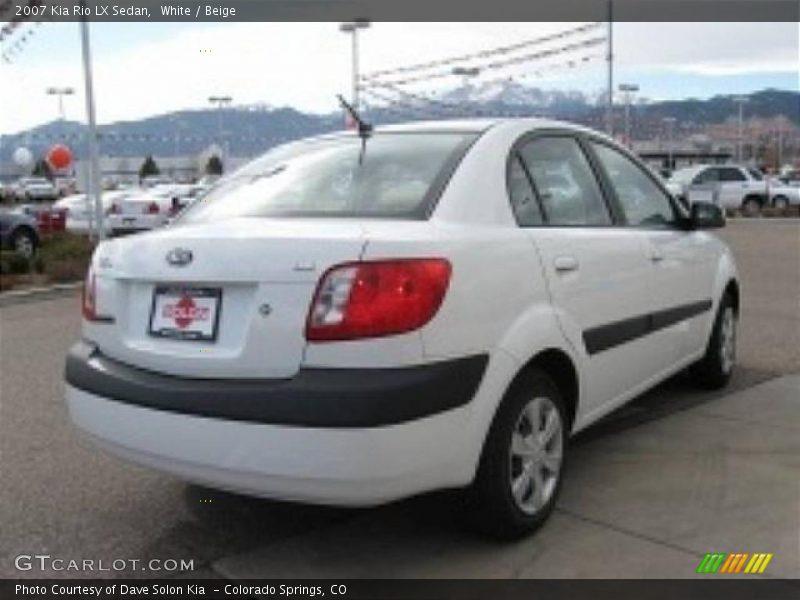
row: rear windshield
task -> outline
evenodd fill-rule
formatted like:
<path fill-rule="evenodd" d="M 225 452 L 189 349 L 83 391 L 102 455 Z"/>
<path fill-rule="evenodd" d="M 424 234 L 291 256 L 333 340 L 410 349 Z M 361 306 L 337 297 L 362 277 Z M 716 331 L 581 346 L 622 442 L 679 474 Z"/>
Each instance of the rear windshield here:
<path fill-rule="evenodd" d="M 427 217 L 431 204 L 476 135 L 461 133 L 376 133 L 367 139 L 362 149 L 362 140 L 355 135 L 298 142 L 274 149 L 221 181 L 179 218 L 180 223 L 214 222 L 235 217 L 349 217 L 423 219 Z"/>

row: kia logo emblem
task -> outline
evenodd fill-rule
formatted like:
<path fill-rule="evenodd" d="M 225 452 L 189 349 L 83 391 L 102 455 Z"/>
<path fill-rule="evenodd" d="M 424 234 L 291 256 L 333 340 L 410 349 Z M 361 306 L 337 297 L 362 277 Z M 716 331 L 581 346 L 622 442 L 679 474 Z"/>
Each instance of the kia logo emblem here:
<path fill-rule="evenodd" d="M 175 248 L 167 252 L 166 259 L 169 264 L 173 266 L 185 266 L 192 262 L 193 258 L 192 251 L 184 248 Z"/>

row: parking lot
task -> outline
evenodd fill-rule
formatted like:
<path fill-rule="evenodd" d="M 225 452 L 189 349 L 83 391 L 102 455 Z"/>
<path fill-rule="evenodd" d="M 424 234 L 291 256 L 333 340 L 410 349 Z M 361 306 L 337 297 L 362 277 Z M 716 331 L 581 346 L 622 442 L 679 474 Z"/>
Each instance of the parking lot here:
<path fill-rule="evenodd" d="M 19 554 L 46 554 L 67 559 L 194 559 L 194 576 L 236 578 L 277 577 L 632 577 L 691 578 L 705 552 L 767 552 L 775 554 L 765 576 L 800 578 L 800 251 L 800 220 L 732 220 L 720 235 L 732 245 L 742 275 L 743 303 L 739 345 L 739 369 L 725 393 L 698 392 L 680 375 L 577 437 L 562 494 L 553 517 L 536 535 L 511 545 L 480 539 L 462 526 L 451 494 L 436 494 L 370 510 L 346 510 L 283 504 L 212 491 L 125 464 L 95 451 L 73 433 L 63 402 L 62 370 L 65 351 L 79 335 L 79 310 L 76 296 L 0 308 L 0 577 L 42 577 L 39 571 L 18 572 L 13 559 Z M 180 576 L 175 574 L 130 571 L 80 574 L 50 571 L 44 576 Z"/>

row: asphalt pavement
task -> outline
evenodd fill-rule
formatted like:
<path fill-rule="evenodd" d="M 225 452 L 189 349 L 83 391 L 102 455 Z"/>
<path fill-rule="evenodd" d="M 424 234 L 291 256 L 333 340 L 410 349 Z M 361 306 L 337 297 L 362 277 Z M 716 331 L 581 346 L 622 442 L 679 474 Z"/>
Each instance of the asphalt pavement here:
<path fill-rule="evenodd" d="M 94 572 L 18 571 L 13 562 L 20 554 L 44 554 L 67 559 L 193 559 L 195 576 L 235 578 L 250 577 L 690 577 L 706 552 L 769 552 L 775 555 L 765 576 L 800 577 L 800 434 L 800 222 L 766 220 L 732 221 L 721 234 L 732 246 L 741 270 L 743 297 L 738 370 L 728 390 L 715 393 L 697 392 L 683 376 L 674 378 L 575 438 L 561 499 L 551 520 L 534 536 L 515 544 L 498 544 L 477 537 L 460 524 L 449 494 L 434 494 L 370 510 L 346 510 L 277 503 L 209 490 L 109 458 L 82 441 L 70 427 L 63 401 L 62 369 L 65 351 L 79 335 L 79 309 L 77 296 L 1 307 L 0 313 L 0 577 L 177 576 L 181 574 L 135 570 Z"/>

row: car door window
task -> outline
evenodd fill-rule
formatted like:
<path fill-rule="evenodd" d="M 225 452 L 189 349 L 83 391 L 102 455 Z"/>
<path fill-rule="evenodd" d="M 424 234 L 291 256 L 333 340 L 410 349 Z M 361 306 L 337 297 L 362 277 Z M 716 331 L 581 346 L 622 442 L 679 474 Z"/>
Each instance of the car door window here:
<path fill-rule="evenodd" d="M 522 227 L 541 225 L 543 221 L 542 215 L 532 187 L 519 157 L 515 155 L 511 160 L 508 176 L 508 189 L 512 208 L 518 224 Z"/>
<path fill-rule="evenodd" d="M 598 183 L 587 159 L 576 140 L 568 137 L 542 137 L 528 142 L 520 148 L 519 153 L 533 181 L 546 221 L 549 225 L 578 226 L 599 226 L 611 224 L 611 218 Z"/>
<path fill-rule="evenodd" d="M 736 168 L 720 168 L 719 170 L 720 174 L 719 178 L 721 182 L 741 182 L 746 181 L 746 177 L 740 170 Z"/>
<path fill-rule="evenodd" d="M 676 217 L 674 208 L 668 197 L 645 171 L 622 153 L 604 144 L 592 142 L 592 146 L 607 175 L 628 224 L 635 226 L 658 227 L 669 226 L 675 223 Z"/>

